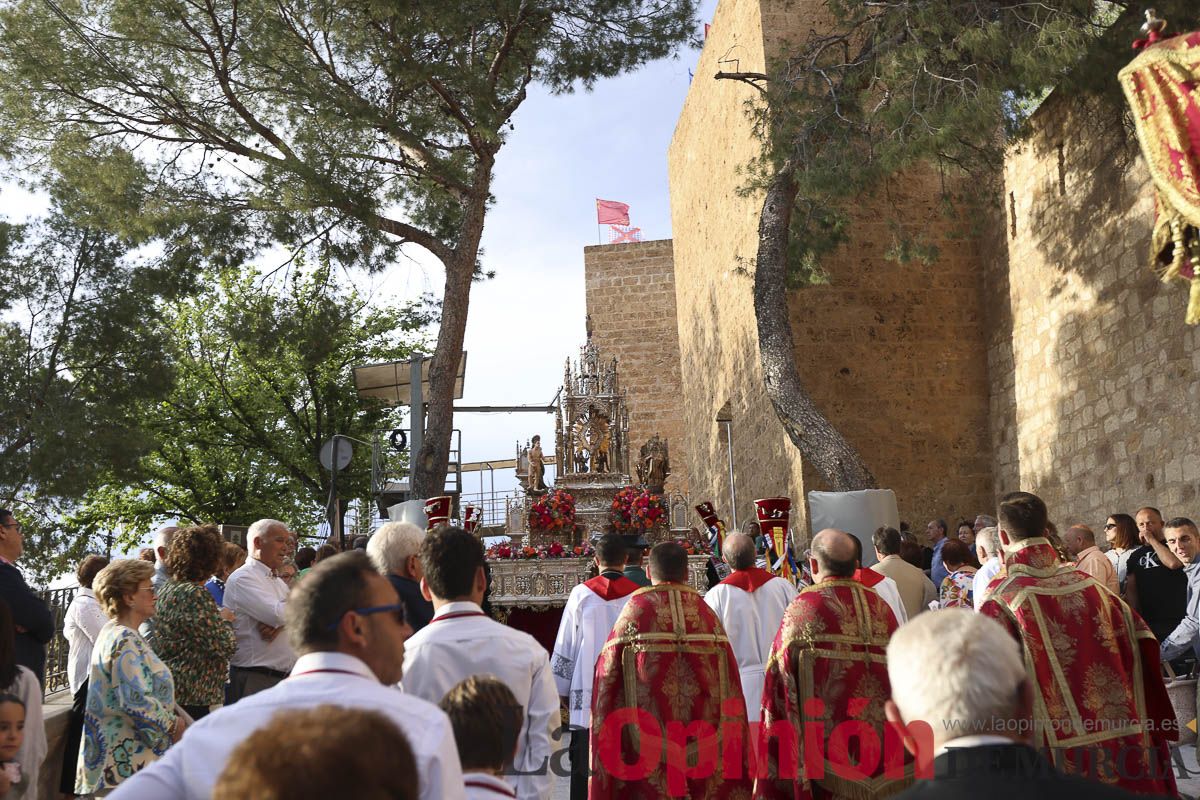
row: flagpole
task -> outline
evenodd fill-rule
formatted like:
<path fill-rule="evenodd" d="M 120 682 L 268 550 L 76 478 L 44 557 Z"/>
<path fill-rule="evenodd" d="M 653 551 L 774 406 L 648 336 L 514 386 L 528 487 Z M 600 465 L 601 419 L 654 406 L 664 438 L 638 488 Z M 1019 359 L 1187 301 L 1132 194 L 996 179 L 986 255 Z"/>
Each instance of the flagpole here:
<path fill-rule="evenodd" d="M 597 229 L 597 239 L 598 245 L 601 245 L 602 243 L 601 227 L 598 222 Z"/>

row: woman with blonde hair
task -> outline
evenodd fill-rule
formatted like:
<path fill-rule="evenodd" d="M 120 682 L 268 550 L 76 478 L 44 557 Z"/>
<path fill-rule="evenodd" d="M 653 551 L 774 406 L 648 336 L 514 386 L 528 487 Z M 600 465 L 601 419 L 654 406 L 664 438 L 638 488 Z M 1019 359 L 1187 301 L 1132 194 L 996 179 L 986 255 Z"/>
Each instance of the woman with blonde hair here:
<path fill-rule="evenodd" d="M 142 560 L 127 559 L 114 561 L 98 573 L 93 583 L 95 596 L 110 619 L 97 637 L 92 656 L 82 745 L 75 789 L 76 794 L 106 795 L 127 778 L 161 756 L 182 734 L 187 722 L 176 712 L 172 674 L 138 632 L 138 627 L 155 613 L 155 591 L 152 584 L 155 566 Z"/>

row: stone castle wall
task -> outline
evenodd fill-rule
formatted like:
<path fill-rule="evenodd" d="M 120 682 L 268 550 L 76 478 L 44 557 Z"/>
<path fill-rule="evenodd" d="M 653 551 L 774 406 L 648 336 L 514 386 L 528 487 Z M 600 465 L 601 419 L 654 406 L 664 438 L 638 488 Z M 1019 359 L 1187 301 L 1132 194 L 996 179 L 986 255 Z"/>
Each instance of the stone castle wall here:
<path fill-rule="evenodd" d="M 918 523 L 935 516 L 972 515 L 992 506 L 985 333 L 981 323 L 982 280 L 977 251 L 969 239 L 955 238 L 956 225 L 937 214 L 938 183 L 920 174 L 888 188 L 855 211 L 850 244 L 824 264 L 831 283 L 794 292 L 790 299 L 798 367 L 818 405 L 861 452 L 883 486 L 896 490 L 902 518 Z M 710 79 L 721 67 L 716 60 L 738 58 L 741 71 L 758 71 L 822 22 L 820 3 L 779 0 L 722 0 L 668 152 L 684 404 L 694 496 L 712 499 L 729 520 L 728 453 L 717 417 L 726 410 L 732 421 L 739 521 L 746 520 L 753 498 L 784 493 L 802 506 L 796 528 L 802 531 L 804 491 L 824 488 L 788 440 L 763 389 L 751 292 L 761 194 L 739 195 L 746 179 L 741 170 L 757 153 L 757 141 L 744 109 L 756 92 L 745 84 Z M 930 264 L 899 265 L 885 258 L 893 239 L 884 217 L 898 212 L 921 219 L 940 255 Z"/>
<path fill-rule="evenodd" d="M 584 251 L 586 307 L 594 326 L 593 339 L 604 358 L 617 357 L 620 383 L 627 390 L 630 425 L 630 471 L 636 481 L 635 467 L 641 446 L 656 433 L 669 442 L 671 470 L 666 486 L 666 492 L 688 492 L 688 462 L 682 415 L 678 413 L 681 391 L 679 346 L 676 325 L 676 293 L 671 240 L 660 240 L 628 244 L 589 246 Z"/>
<path fill-rule="evenodd" d="M 1170 515 L 1200 516 L 1200 379 L 1200 329 L 1183 325 L 1186 287 L 1161 285 L 1146 266 L 1154 196 L 1137 148 L 1108 111 L 1053 94 L 1034 117 L 1034 135 L 1009 151 L 1001 194 L 970 230 L 940 215 L 940 184 L 930 175 L 912 174 L 883 186 L 852 213 L 851 243 L 823 263 L 831 282 L 794 292 L 789 299 L 799 372 L 819 406 L 861 452 L 883 486 L 896 490 L 901 513 L 919 532 L 929 517 L 953 519 L 993 509 L 998 495 L 1020 488 L 1042 494 L 1058 524 L 1085 521 L 1099 531 L 1107 514 L 1152 503 Z M 761 195 L 739 193 L 758 144 L 744 108 L 757 97 L 751 86 L 711 78 L 721 68 L 759 71 L 798 37 L 822 26 L 814 0 L 721 0 L 669 150 L 674 270 L 670 241 L 587 249 L 588 303 L 602 347 L 621 358 L 624 385 L 648 397 L 631 396 L 631 416 L 652 420 L 644 432 L 670 436 L 677 486 L 690 488 L 692 501 L 712 500 L 727 523 L 748 521 L 754 498 L 784 494 L 797 501 L 793 528 L 805 532 L 804 492 L 824 487 L 788 440 L 763 389 L 751 292 Z M 894 242 L 889 216 L 921 229 L 939 254 L 931 263 L 898 264 L 884 256 Z M 677 336 L 629 328 L 640 320 L 666 321 L 671 306 L 662 292 L 673 285 Z M 677 346 L 679 369 L 666 383 L 645 376 L 665 374 L 665 353 Z M 729 419 L 736 484 L 736 516 L 731 510 L 730 451 L 721 419 Z"/>
<path fill-rule="evenodd" d="M 753 519 L 753 499 L 784 494 L 793 498 L 803 521 L 803 469 L 765 393 L 758 357 L 751 281 L 741 260 L 754 255 L 759 197 L 738 195 L 744 179 L 738 171 L 757 154 L 756 139 L 742 107 L 756 92 L 744 83 L 713 80 L 720 58 L 738 59 L 740 69 L 754 71 L 764 64 L 764 17 L 770 30 L 769 14 L 757 0 L 722 0 L 716 13 L 668 152 L 682 384 L 682 405 L 693 500 L 711 500 L 728 526 Z M 732 508 L 729 469 L 730 452 L 724 427 L 717 418 L 729 417 L 738 506 Z"/>
<path fill-rule="evenodd" d="M 1168 516 L 1199 514 L 1200 464 L 1200 328 L 1185 326 L 1186 285 L 1163 286 L 1147 267 L 1154 201 L 1148 174 L 1135 142 L 1126 136 L 1113 109 L 1052 95 L 1034 117 L 1035 134 L 1011 152 L 1006 162 L 1001 246 L 991 248 L 987 282 L 992 333 L 988 360 L 992 383 L 991 433 L 998 493 L 1024 488 L 1044 496 L 1057 523 L 1084 521 L 1099 530 L 1108 514 L 1154 504 Z"/>

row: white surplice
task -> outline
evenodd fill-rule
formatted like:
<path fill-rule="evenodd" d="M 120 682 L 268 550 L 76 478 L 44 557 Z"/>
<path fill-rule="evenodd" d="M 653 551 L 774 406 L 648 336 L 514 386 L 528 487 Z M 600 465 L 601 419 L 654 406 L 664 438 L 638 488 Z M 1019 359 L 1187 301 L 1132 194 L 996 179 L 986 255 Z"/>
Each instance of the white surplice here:
<path fill-rule="evenodd" d="M 351 655 L 334 652 L 309 652 L 298 659 L 290 677 L 271 688 L 255 693 L 208 715 L 189 726 L 180 742 L 170 747 L 164 756 L 119 784 L 111 796 L 112 800 L 207 800 L 237 746 L 253 732 L 269 723 L 282 710 L 311 710 L 323 704 L 380 712 L 393 722 L 409 742 L 420 777 L 419 800 L 465 800 L 466 795 L 457 747 L 449 718 L 438 707 L 398 691 L 394 686 L 383 685 L 365 663 Z"/>
<path fill-rule="evenodd" d="M 564 610 L 551 659 L 552 671 L 559 696 L 568 698 L 569 722 L 572 727 L 586 729 L 590 726 L 592 694 L 595 665 L 612 628 L 633 591 L 641 588 L 622 576 L 613 584 L 627 583 L 633 588 L 619 596 L 607 599 L 593 588 L 608 589 L 610 584 L 593 584 L 604 576 L 573 587 Z"/>
<path fill-rule="evenodd" d="M 770 574 L 756 567 L 749 570 L 737 570 L 731 576 L 715 586 L 704 595 L 704 601 L 716 612 L 729 639 L 738 664 L 748 720 L 752 722 L 760 719 L 765 665 L 770 653 L 772 643 L 779 629 L 786 609 L 798 593 L 790 581 Z"/>
<path fill-rule="evenodd" d="M 526 714 L 514 761 L 515 775 L 510 779 L 521 800 L 550 800 L 553 775 L 549 768 L 554 746 L 554 732 L 559 726 L 559 699 L 549 665 L 549 654 L 531 635 L 492 620 L 473 602 L 450 602 L 437 609 L 431 622 L 406 641 L 401 689 L 406 692 L 436 704 L 458 683 L 472 675 L 492 675 L 507 685 Z"/>

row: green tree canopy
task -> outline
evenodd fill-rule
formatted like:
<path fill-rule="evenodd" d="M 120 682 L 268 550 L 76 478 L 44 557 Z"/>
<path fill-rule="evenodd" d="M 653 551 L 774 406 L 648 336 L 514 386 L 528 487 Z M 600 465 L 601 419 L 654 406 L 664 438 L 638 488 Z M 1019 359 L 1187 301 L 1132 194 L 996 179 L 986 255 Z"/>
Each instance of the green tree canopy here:
<path fill-rule="evenodd" d="M 337 262 L 384 266 L 408 243 L 424 248 L 446 267 L 440 327 L 430 379 L 429 418 L 412 488 L 419 497 L 441 492 L 451 440 L 453 384 L 462 348 L 471 282 L 480 274 L 479 249 L 495 160 L 531 81 L 564 92 L 665 56 L 691 37 L 696 0 L 487 0 L 392 2 L 370 0 L 241 0 L 216 5 L 184 0 L 8 0 L 0 11 L 0 140 L 26 168 L 52 167 L 87 188 L 92 210 L 109 228 L 130 236 L 163 236 L 169 252 L 196 253 L 234 263 L 267 241 L 312 243 Z"/>
<path fill-rule="evenodd" d="M 172 379 L 163 332 L 148 324 L 157 303 L 189 289 L 181 272 L 108 233 L 80 223 L 71 211 L 76 197 L 58 190 L 49 214 L 21 225 L 0 223 L 0 506 L 14 510 L 26 527 L 27 558 L 22 562 L 43 575 L 55 557 L 78 552 L 77 543 L 60 524 L 61 519 L 103 474 L 122 481 L 136 473 L 139 458 L 154 445 L 141 426 L 137 410 L 143 403 L 159 401 L 169 391 Z"/>
<path fill-rule="evenodd" d="M 170 306 L 162 317 L 176 383 L 167 398 L 140 406 L 138 423 L 156 445 L 138 461 L 136 476 L 102 481 L 89 495 L 71 523 L 92 536 L 117 529 L 126 545 L 144 540 L 156 524 L 169 517 L 187 521 L 246 524 L 263 517 L 283 519 L 300 531 L 312 533 L 323 520 L 330 492 L 330 474 L 317 463 L 321 446 L 336 433 L 371 442 L 375 431 L 396 424 L 395 410 L 361 403 L 356 394 L 351 366 L 406 359 L 421 342 L 420 330 L 430 319 L 418 306 L 371 303 L 346 281 L 336 279 L 327 265 L 307 270 L 300 265 L 277 290 L 255 273 L 227 269 L 216 272 L 197 296 Z M 368 498 L 371 453 L 360 445 L 350 466 L 339 475 L 339 496 Z"/>

